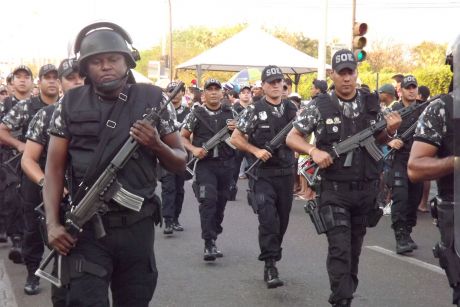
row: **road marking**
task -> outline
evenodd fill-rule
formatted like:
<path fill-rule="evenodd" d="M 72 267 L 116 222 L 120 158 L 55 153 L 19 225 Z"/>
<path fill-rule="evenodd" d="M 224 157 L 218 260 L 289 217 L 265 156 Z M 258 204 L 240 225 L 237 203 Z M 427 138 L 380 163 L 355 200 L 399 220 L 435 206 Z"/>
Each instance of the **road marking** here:
<path fill-rule="evenodd" d="M 379 246 L 364 246 L 367 248 L 374 251 L 387 255 L 405 262 L 407 262 L 415 265 L 429 270 L 436 273 L 443 275 L 445 275 L 445 273 L 443 269 L 438 266 L 407 256 L 401 256 L 392 251 Z"/>
<path fill-rule="evenodd" d="M 14 293 L 11 286 L 11 283 L 5 268 L 4 261 L 0 259 L 0 306 L 9 307 L 18 307 L 17 303 L 15 299 Z"/>

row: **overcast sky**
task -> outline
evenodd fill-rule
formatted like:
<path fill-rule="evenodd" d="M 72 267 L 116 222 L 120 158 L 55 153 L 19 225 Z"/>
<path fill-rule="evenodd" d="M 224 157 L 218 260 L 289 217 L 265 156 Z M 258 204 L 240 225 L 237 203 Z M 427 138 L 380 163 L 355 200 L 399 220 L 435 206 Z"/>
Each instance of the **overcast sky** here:
<path fill-rule="evenodd" d="M 125 28 L 132 36 L 136 48 L 143 49 L 160 43 L 162 35 L 168 28 L 166 0 L 81 0 L 77 1 L 59 0 L 11 0 L 1 4 L 1 20 L 3 27 L 3 38 L 0 50 L 0 60 L 9 60 L 33 57 L 66 57 L 69 44 L 83 26 L 97 19 L 113 21 Z M 307 37 L 318 38 L 322 25 L 321 0 L 170 0 L 172 4 L 173 28 L 180 29 L 195 25 L 215 27 L 245 22 L 270 28 L 279 27 L 288 31 L 304 32 Z M 460 0 L 357 0 L 356 16 L 357 20 L 367 22 L 369 26 L 367 38 L 370 46 L 374 40 L 381 40 L 406 43 L 412 45 L 428 40 L 444 43 L 452 41 L 456 35 L 460 33 Z M 335 38 L 347 44 L 351 34 L 351 10 L 352 0 L 329 0 L 328 42 Z"/>

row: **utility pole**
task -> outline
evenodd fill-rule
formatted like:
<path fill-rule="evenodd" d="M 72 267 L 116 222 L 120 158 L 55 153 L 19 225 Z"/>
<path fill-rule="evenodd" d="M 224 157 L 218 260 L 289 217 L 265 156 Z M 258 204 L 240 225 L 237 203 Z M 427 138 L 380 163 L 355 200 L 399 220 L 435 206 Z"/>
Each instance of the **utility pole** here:
<path fill-rule="evenodd" d="M 326 41 L 327 37 L 328 7 L 328 0 L 324 0 L 323 3 L 323 29 L 322 33 L 319 38 L 318 47 L 318 61 L 317 78 L 320 80 L 326 80 L 326 71 L 325 67 L 326 61 Z"/>
<path fill-rule="evenodd" d="M 171 83 L 173 79 L 173 41 L 172 22 L 172 15 L 171 0 L 168 0 L 169 8 L 169 37 L 170 41 L 169 55 L 169 77 Z"/>
<path fill-rule="evenodd" d="M 352 22 L 351 33 L 351 37 L 350 50 L 354 49 L 353 48 L 354 30 L 356 18 L 356 0 L 352 0 Z"/>

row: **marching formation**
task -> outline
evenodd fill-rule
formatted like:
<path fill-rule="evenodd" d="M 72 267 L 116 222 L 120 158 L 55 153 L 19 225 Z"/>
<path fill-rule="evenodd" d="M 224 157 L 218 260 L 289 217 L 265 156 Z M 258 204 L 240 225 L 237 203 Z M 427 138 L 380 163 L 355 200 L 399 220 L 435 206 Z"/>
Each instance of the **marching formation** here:
<path fill-rule="evenodd" d="M 158 277 L 154 249 L 154 227 L 162 224 L 164 236 L 187 230 L 180 221 L 184 197 L 184 182 L 190 179 L 198 203 L 204 262 L 223 261 L 224 251 L 218 248 L 227 202 L 235 200 L 238 179 L 248 179 L 247 201 L 258 218 L 258 241 L 260 249 L 261 276 L 269 290 L 285 285 L 276 263 L 282 261 L 284 239 L 294 197 L 306 200 L 305 209 L 319 234 L 325 234 L 328 245 L 326 265 L 331 291 L 328 302 L 333 306 L 350 306 L 358 284 L 358 264 L 367 228 L 376 226 L 384 212 L 391 215 L 396 254 L 408 254 L 418 247 L 410 233 L 416 225 L 426 183 L 438 179 L 437 222 L 442 237 L 434 250 L 453 290 L 453 303 L 460 307 L 460 262 L 454 247 L 454 161 L 453 94 L 448 93 L 429 99 L 413 75 L 395 75 L 395 86 L 386 83 L 375 92 L 358 83 L 357 62 L 353 53 L 343 48 L 332 56 L 331 87 L 323 80 L 314 80 L 311 100 L 305 103 L 292 89 L 292 81 L 275 65 L 266 66 L 255 84 L 232 85 L 208 78 L 202 90 L 195 86 L 188 89 L 180 80 L 171 82 L 165 89 L 135 82 L 131 70 L 140 58 L 128 33 L 117 24 L 99 21 L 80 30 L 73 46 L 77 59 L 64 59 L 58 67 L 48 63 L 41 67 L 38 76 L 39 93 L 32 96 L 33 74 L 29 67 L 22 65 L 15 68 L 0 91 L 0 243 L 11 242 L 9 259 L 28 268 L 23 288 L 26 295 L 40 293 L 40 279 L 53 283 L 51 300 L 53 306 L 110 306 L 148 306 L 154 294 Z M 458 40 L 448 52 L 446 62 L 454 72 L 455 50 L 460 49 Z M 52 251 L 45 256 L 45 245 Z"/>

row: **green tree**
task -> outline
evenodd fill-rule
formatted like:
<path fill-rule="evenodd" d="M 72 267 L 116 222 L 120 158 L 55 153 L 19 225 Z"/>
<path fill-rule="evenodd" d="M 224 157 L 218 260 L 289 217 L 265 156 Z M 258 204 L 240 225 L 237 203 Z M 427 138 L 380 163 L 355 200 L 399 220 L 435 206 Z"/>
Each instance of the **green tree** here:
<path fill-rule="evenodd" d="M 425 41 L 411 49 L 412 59 L 416 67 L 426 67 L 436 65 L 442 65 L 444 64 L 447 45 L 443 44 L 439 44 L 432 42 Z"/>

